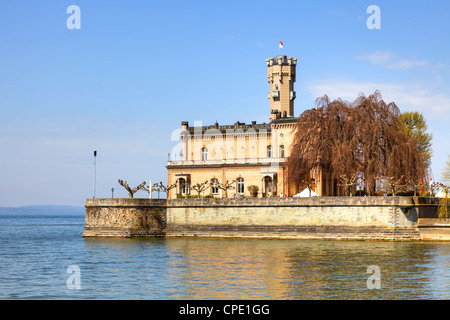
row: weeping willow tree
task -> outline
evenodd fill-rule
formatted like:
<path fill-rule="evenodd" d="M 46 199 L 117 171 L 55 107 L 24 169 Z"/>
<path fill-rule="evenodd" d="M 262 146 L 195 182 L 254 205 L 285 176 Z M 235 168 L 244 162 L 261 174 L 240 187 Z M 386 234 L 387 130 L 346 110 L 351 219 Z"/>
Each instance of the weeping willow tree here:
<path fill-rule="evenodd" d="M 353 102 L 349 102 L 339 99 L 331 101 L 326 95 L 317 99 L 315 109 L 307 110 L 299 117 L 293 139 L 292 148 L 288 162 L 289 178 L 294 184 L 309 179 L 319 171 L 326 174 L 330 183 L 346 177 L 358 177 L 363 180 L 365 190 L 370 194 L 375 194 L 377 187 L 377 182 L 383 177 L 399 180 L 416 181 L 423 177 L 426 165 L 415 140 L 407 136 L 403 130 L 403 125 L 400 112 L 397 106 L 392 102 L 388 104 L 383 101 L 380 93 L 377 91 L 368 97 L 361 95 Z"/>

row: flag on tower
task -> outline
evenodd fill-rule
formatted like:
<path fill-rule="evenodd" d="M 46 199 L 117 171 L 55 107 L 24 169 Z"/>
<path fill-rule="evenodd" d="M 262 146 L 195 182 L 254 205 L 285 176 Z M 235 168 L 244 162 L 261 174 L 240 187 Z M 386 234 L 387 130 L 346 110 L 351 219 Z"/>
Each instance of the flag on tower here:
<path fill-rule="evenodd" d="M 282 41 L 279 41 L 279 48 L 282 49 L 283 48 L 283 44 Z"/>

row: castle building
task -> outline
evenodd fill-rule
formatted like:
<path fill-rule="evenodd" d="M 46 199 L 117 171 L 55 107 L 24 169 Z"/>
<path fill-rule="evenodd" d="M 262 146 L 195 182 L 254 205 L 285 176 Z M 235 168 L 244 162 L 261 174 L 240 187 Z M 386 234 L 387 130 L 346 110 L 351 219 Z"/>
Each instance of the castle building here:
<path fill-rule="evenodd" d="M 269 85 L 270 117 L 268 123 L 245 123 L 237 122 L 231 125 L 222 125 L 217 123 L 207 126 L 197 123 L 192 126 L 186 121 L 181 121 L 181 151 L 177 159 L 169 159 L 167 166 L 168 174 L 168 185 L 177 185 L 167 193 L 169 199 L 190 195 L 209 195 L 216 197 L 252 196 L 248 186 L 257 186 L 259 190 L 257 196 L 262 197 L 292 195 L 298 193 L 298 187 L 288 183 L 287 163 L 293 135 L 297 120 L 294 116 L 294 110 L 296 71 L 297 59 L 281 55 L 274 58 L 266 59 Z"/>

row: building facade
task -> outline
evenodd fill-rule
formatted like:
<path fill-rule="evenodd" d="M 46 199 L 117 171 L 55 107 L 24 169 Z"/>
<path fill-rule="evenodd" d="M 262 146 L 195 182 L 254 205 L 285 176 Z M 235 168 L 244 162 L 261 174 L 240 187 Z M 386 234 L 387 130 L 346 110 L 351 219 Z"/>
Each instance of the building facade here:
<path fill-rule="evenodd" d="M 270 110 L 270 117 L 268 123 L 257 123 L 253 121 L 249 124 L 238 122 L 231 125 L 221 125 L 217 123 L 207 126 L 196 123 L 191 127 L 187 121 L 181 121 L 181 141 L 182 147 L 177 159 L 169 159 L 167 166 L 168 174 L 168 185 L 174 187 L 167 192 L 170 199 L 190 195 L 210 195 L 214 197 L 248 197 L 253 196 L 248 186 L 256 186 L 258 190 L 257 197 L 263 197 L 292 195 L 299 191 L 297 187 L 288 183 L 287 161 L 297 120 L 294 116 L 294 102 L 296 95 L 294 89 L 296 74 L 297 59 L 285 56 L 278 56 L 274 58 L 266 59 L 268 74 Z"/>

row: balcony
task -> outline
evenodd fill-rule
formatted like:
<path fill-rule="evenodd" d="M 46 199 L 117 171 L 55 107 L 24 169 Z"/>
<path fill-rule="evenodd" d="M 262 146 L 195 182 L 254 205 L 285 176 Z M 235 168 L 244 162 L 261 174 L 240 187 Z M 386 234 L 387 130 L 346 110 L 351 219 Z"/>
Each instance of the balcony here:
<path fill-rule="evenodd" d="M 272 91 L 272 98 L 275 100 L 279 100 L 280 98 L 280 91 Z"/>
<path fill-rule="evenodd" d="M 296 97 L 296 92 L 294 91 L 290 91 L 290 100 L 294 100 Z"/>

